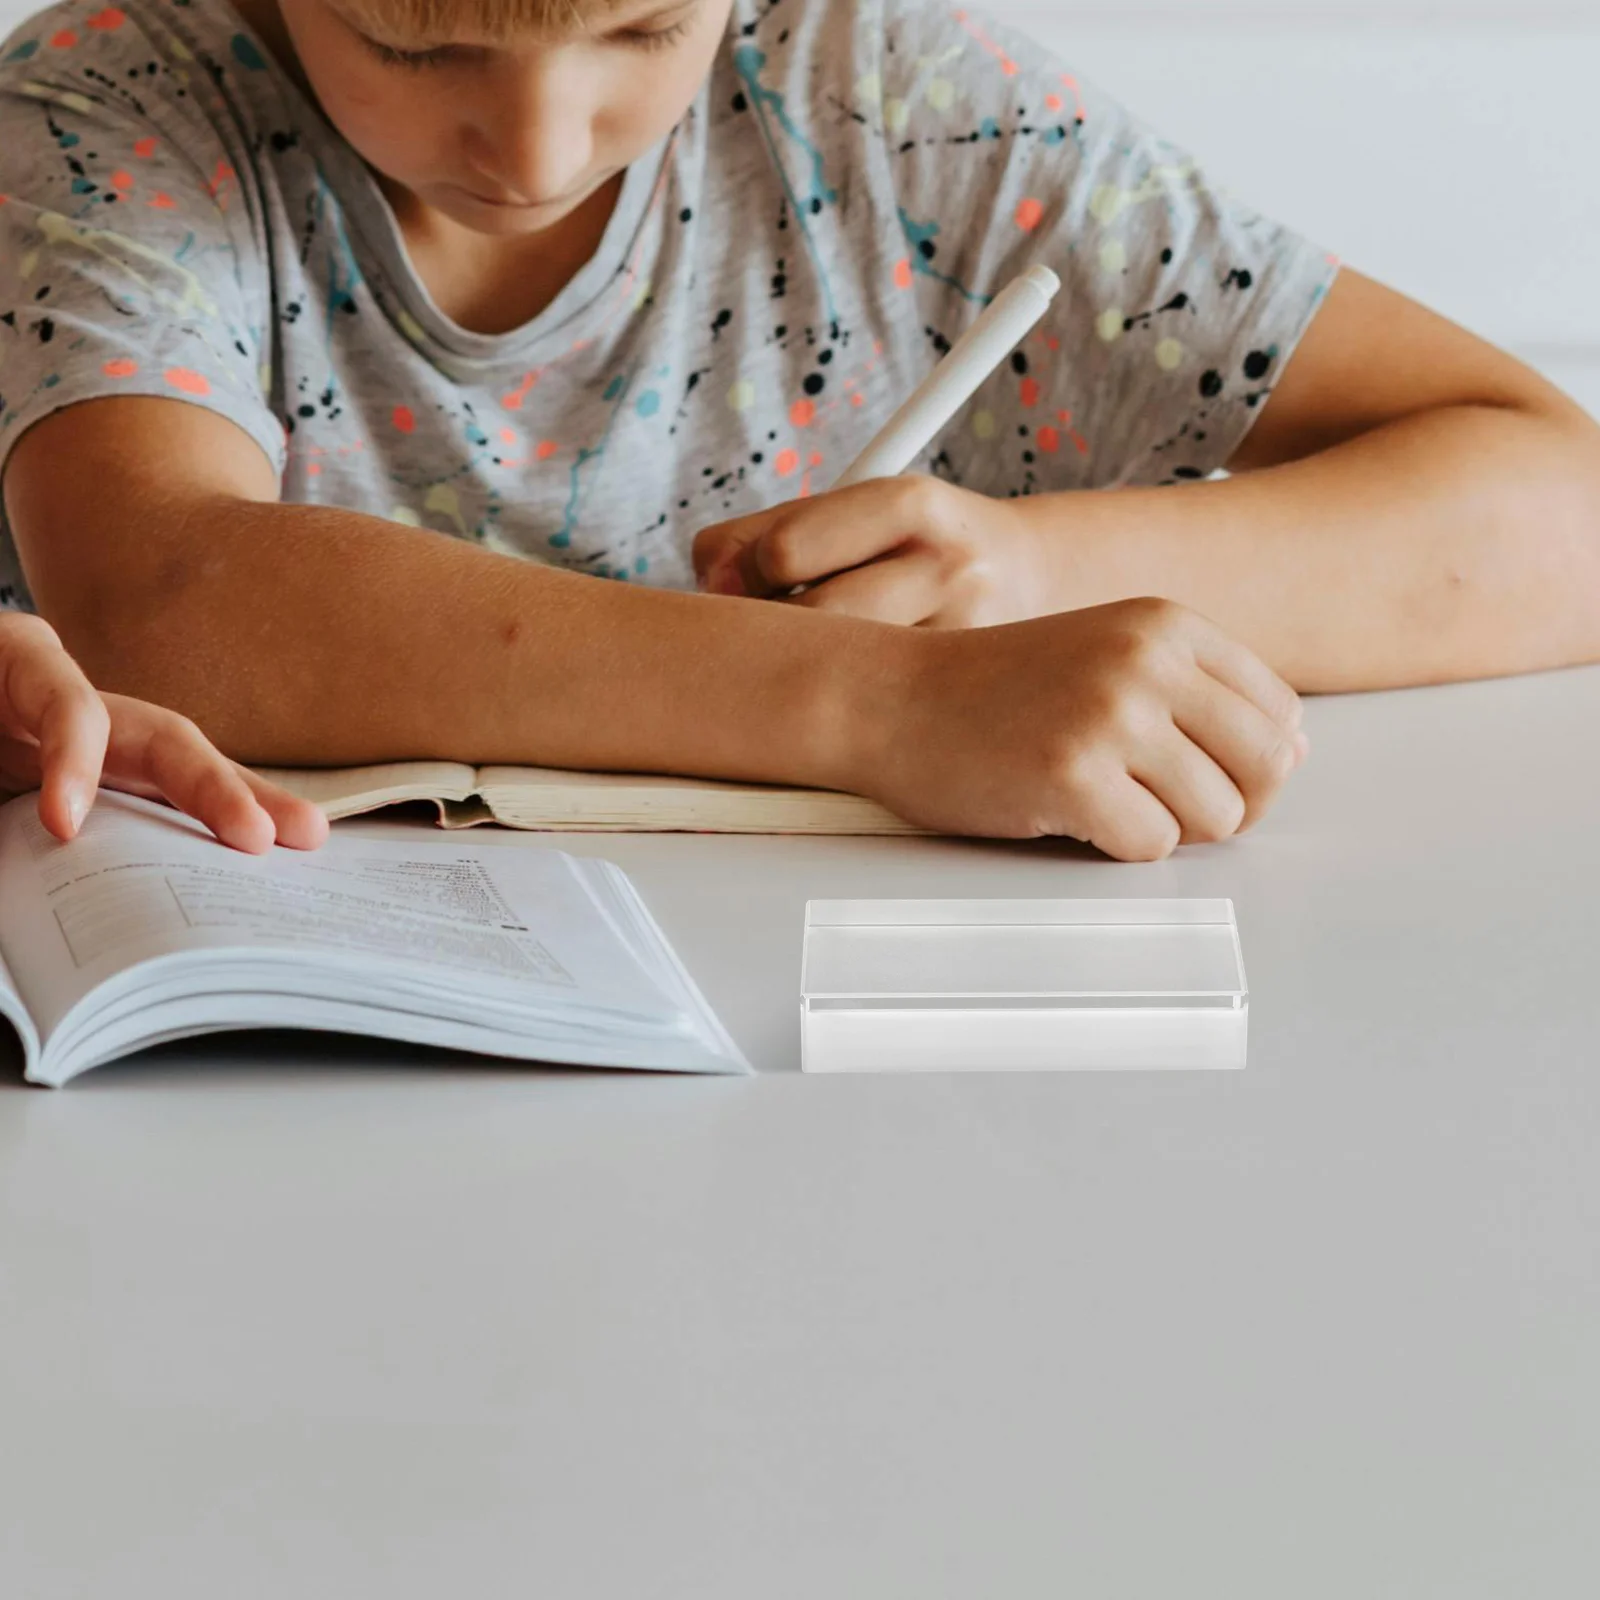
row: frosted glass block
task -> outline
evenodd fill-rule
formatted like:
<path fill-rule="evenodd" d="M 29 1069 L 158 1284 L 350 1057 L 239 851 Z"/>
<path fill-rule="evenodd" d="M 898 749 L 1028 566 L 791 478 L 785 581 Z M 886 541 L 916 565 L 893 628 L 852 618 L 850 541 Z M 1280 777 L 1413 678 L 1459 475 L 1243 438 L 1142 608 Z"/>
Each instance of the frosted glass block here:
<path fill-rule="evenodd" d="M 891 900 L 820 900 L 807 903 L 801 985 L 802 1067 L 807 1072 L 1237 1068 L 1245 1065 L 1248 997 L 1233 905 L 1229 899 L 1125 899 Z"/>

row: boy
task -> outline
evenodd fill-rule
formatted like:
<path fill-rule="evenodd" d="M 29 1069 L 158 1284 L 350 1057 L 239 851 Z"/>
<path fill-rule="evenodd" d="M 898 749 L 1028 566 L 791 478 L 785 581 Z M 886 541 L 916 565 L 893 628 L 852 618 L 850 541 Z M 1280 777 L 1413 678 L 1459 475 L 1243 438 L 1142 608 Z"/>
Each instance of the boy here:
<path fill-rule="evenodd" d="M 100 785 L 166 800 L 206 824 L 225 844 L 255 854 L 276 843 L 313 850 L 327 838 L 327 820 L 315 806 L 230 763 L 189 723 L 172 712 L 120 696 L 96 694 L 48 624 L 38 617 L 0 613 L 0 797 L 38 787 L 40 820 L 64 841 L 77 835 Z"/>
<path fill-rule="evenodd" d="M 892 0 L 648 0 L 212 0 L 129 4 L 55 7 L 14 36 L 0 71 L 0 308 L 7 308 L 0 463 L 18 599 L 36 601 L 105 680 L 182 707 L 241 759 L 333 763 L 419 755 L 686 772 L 857 789 L 932 827 L 996 835 L 1071 834 L 1136 860 L 1249 825 L 1306 750 L 1295 693 L 1551 666 L 1599 654 L 1596 433 L 1584 415 L 1524 368 L 1218 194 L 1189 163 L 1028 43 L 974 14 Z M 930 455 L 931 475 L 817 495 L 988 296 L 1036 258 L 1067 280 L 1056 310 Z"/>

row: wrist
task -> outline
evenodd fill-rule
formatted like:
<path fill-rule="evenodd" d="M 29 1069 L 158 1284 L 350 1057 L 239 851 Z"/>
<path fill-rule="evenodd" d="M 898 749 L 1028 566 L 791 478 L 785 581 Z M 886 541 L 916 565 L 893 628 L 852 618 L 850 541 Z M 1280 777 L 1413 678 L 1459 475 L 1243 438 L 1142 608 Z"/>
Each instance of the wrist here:
<path fill-rule="evenodd" d="M 1027 616 L 1039 616 L 1089 607 L 1146 592 L 1139 576 L 1139 528 L 1114 497 L 1131 492 L 1084 490 L 1025 497 L 1008 503 L 1022 523 L 1024 560 L 1030 583 Z"/>
<path fill-rule="evenodd" d="M 872 622 L 851 622 L 831 647 L 818 649 L 805 718 L 810 730 L 805 775 L 798 780 L 812 786 L 871 795 L 918 701 L 918 686 L 929 653 L 943 637 L 933 631 Z"/>

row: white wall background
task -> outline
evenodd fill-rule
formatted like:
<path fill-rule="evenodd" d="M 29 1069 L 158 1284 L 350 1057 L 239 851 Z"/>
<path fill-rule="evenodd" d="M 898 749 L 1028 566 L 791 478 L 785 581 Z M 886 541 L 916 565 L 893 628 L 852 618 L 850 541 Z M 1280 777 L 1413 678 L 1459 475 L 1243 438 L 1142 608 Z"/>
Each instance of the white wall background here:
<path fill-rule="evenodd" d="M 1600 415 L 1600 180 L 1591 112 L 1600 108 L 1600 0 L 1059 0 L 987 0 L 990 8 L 1019 24 L 1195 154 L 1233 192 L 1306 232 L 1354 266 L 1403 290 L 1528 359 Z M 29 0 L 0 0 L 0 35 L 35 8 Z"/>

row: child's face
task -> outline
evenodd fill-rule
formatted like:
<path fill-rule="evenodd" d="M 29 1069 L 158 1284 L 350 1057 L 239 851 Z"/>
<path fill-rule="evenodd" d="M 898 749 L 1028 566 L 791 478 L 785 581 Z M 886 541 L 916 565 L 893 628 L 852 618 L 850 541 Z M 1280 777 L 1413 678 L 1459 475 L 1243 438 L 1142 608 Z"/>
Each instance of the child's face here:
<path fill-rule="evenodd" d="M 408 38 L 354 21 L 341 0 L 278 0 L 302 69 L 329 120 L 369 165 L 466 229 L 491 236 L 531 235 L 554 225 L 667 133 L 682 116 L 705 78 L 724 32 L 732 0 L 618 0 L 590 5 L 583 28 L 495 41 L 472 26 L 470 4 L 448 37 Z"/>

